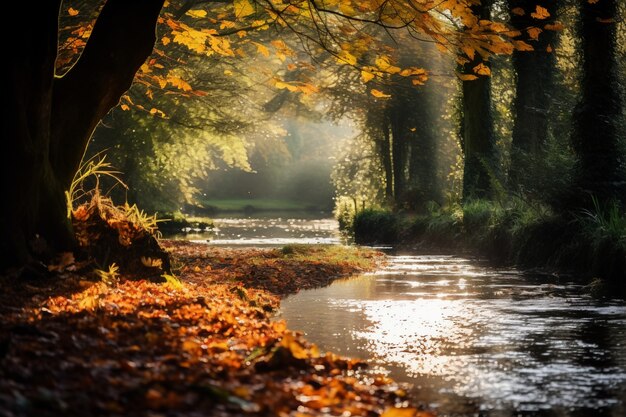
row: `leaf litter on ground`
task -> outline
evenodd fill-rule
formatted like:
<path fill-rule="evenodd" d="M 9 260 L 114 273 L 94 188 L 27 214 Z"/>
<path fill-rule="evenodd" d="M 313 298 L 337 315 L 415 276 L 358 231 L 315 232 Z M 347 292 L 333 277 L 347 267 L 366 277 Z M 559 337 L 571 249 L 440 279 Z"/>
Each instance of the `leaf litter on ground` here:
<path fill-rule="evenodd" d="M 125 280 L 123 274 L 118 281 L 105 283 L 70 269 L 59 269 L 49 280 L 17 281 L 4 275 L 0 279 L 0 416 L 87 416 L 91 415 L 130 416 L 344 416 L 425 417 L 431 414 L 409 407 L 404 390 L 390 379 L 363 371 L 367 363 L 323 352 L 272 316 L 282 296 L 306 288 L 327 285 L 334 279 L 370 269 L 384 260 L 380 253 L 354 248 L 337 249 L 332 247 L 267 249 L 226 249 L 179 241 L 163 241 L 163 246 L 171 253 L 178 282 L 156 283 L 141 279 Z"/>

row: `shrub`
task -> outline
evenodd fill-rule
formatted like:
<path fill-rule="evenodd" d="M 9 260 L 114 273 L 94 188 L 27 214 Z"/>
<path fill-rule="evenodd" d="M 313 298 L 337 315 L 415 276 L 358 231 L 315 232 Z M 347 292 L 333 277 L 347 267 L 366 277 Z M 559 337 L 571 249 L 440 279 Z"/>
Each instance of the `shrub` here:
<path fill-rule="evenodd" d="M 356 214 L 353 223 L 353 229 L 356 243 L 361 244 L 387 244 L 396 243 L 398 239 L 400 227 L 399 226 L 399 218 L 394 214 L 388 211 L 372 209 L 366 209 Z"/>

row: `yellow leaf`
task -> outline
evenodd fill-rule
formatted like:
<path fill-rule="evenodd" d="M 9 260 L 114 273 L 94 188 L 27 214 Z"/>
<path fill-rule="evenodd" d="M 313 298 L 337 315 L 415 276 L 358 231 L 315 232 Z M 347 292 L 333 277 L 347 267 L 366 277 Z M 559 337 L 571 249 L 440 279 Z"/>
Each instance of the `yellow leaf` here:
<path fill-rule="evenodd" d="M 123 105 L 122 103 L 121 108 L 123 111 L 127 111 L 131 109 L 130 108 L 128 105 L 124 104 Z"/>
<path fill-rule="evenodd" d="M 163 36 L 161 40 L 163 45 L 165 46 L 169 44 L 171 41 L 171 39 L 165 36 Z"/>
<path fill-rule="evenodd" d="M 406 77 L 411 76 L 425 75 L 426 71 L 422 68 L 410 67 L 412 68 L 407 68 L 401 71 L 399 75 Z"/>
<path fill-rule="evenodd" d="M 469 74 L 457 74 L 458 78 L 462 80 L 463 81 L 473 81 L 475 80 L 479 78 L 475 75 Z"/>
<path fill-rule="evenodd" d="M 525 13 L 524 9 L 520 7 L 516 7 L 511 10 L 512 13 L 518 16 L 524 16 L 525 14 Z"/>
<path fill-rule="evenodd" d="M 382 71 L 387 72 L 391 74 L 399 73 L 401 70 L 399 67 L 392 65 L 389 57 L 385 56 L 378 57 L 375 61 L 376 66 Z"/>
<path fill-rule="evenodd" d="M 77 16 L 79 13 L 79 11 L 71 7 L 67 9 L 69 16 Z"/>
<path fill-rule="evenodd" d="M 370 92 L 374 97 L 381 98 L 388 98 L 392 96 L 381 91 L 376 89 L 372 89 Z"/>
<path fill-rule="evenodd" d="M 168 83 L 180 90 L 185 91 L 191 91 L 192 87 L 185 81 L 170 72 L 167 76 L 167 83 Z"/>
<path fill-rule="evenodd" d="M 186 15 L 196 18 L 203 18 L 207 16 L 207 12 L 204 10 L 190 10 L 186 12 Z"/>
<path fill-rule="evenodd" d="M 337 58 L 340 63 L 346 64 L 353 65 L 353 66 L 357 64 L 357 58 L 349 52 L 344 50 L 342 50 L 339 54 Z"/>
<path fill-rule="evenodd" d="M 366 71 L 361 71 L 361 78 L 364 83 L 366 83 L 375 78 L 375 75 L 370 72 Z"/>
<path fill-rule="evenodd" d="M 542 20 L 547 18 L 551 16 L 547 9 L 538 5 L 537 4 L 535 12 L 531 13 L 531 17 L 536 18 L 534 19 Z"/>
<path fill-rule="evenodd" d="M 288 83 L 281 81 L 276 81 L 275 83 L 275 87 L 281 89 L 286 89 L 291 92 L 295 92 L 298 91 L 298 87 Z"/>
<path fill-rule="evenodd" d="M 488 67 L 482 63 L 479 64 L 473 68 L 474 73 L 481 75 L 487 76 L 491 75 L 491 71 L 489 67 Z"/>
<path fill-rule="evenodd" d="M 155 108 L 151 108 L 149 112 L 150 112 L 150 114 L 154 115 L 159 111 Z"/>
<path fill-rule="evenodd" d="M 261 54 L 266 57 L 269 57 L 270 53 L 268 48 L 264 45 L 256 42 L 253 42 L 257 48 L 257 51 Z"/>
<path fill-rule="evenodd" d="M 543 32 L 542 29 L 536 27 L 532 27 L 527 29 L 527 33 L 529 34 L 530 38 L 534 40 L 538 40 L 539 39 L 539 35 Z"/>
<path fill-rule="evenodd" d="M 234 0 L 234 10 L 236 18 L 243 18 L 250 15 L 254 14 L 255 10 L 253 4 L 248 0 Z"/>
<path fill-rule="evenodd" d="M 230 70 L 227 69 L 223 71 L 224 75 L 229 76 L 233 75 L 233 72 Z"/>

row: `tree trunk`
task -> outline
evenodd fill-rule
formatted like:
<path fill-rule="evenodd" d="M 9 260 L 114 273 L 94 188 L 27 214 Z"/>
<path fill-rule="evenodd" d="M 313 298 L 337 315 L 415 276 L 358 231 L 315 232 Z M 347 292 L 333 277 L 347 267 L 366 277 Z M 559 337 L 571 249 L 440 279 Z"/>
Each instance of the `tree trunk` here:
<path fill-rule="evenodd" d="M 535 41 L 527 35 L 525 40 L 534 47 L 534 51 L 515 51 L 512 58 L 516 77 L 516 97 L 513 105 L 514 109 L 514 125 L 512 135 L 512 159 L 510 173 L 510 184 L 515 187 L 520 176 L 526 175 L 527 168 L 523 161 L 528 158 L 538 154 L 543 148 L 548 135 L 549 127 L 548 117 L 554 85 L 554 73 L 556 61 L 555 55 L 552 51 L 556 37 L 556 32 L 551 30 L 543 30 Z M 529 27 L 537 27 L 541 28 L 547 24 L 554 23 L 556 19 L 557 2 L 553 0 L 509 0 L 509 10 L 522 9 L 526 12 L 522 15 L 511 11 L 511 25 L 524 34 Z M 545 7 L 550 14 L 550 18 L 543 20 L 536 20 L 531 15 L 537 6 Z"/>
<path fill-rule="evenodd" d="M 135 73 L 151 52 L 155 38 L 155 23 L 164 0 L 110 0 L 105 4 L 83 53 L 72 69 L 63 78 L 56 78 L 54 73 L 57 50 L 58 22 L 60 0 L 49 0 L 32 8 L 28 13 L 32 25 L 27 32 L 7 43 L 9 60 L 3 65 L 4 76 L 3 89 L 4 111 L 2 115 L 2 132 L 4 147 L 0 161 L 2 168 L 1 190 L 4 197 L 0 234 L 0 268 L 24 264 L 33 258 L 42 259 L 56 251 L 73 249 L 74 239 L 66 213 L 64 190 L 68 189 L 93 131 L 100 120 L 117 102 L 130 85 Z M 14 166 L 18 167 L 19 172 L 11 172 Z"/>
<path fill-rule="evenodd" d="M 405 116 L 403 110 L 395 107 L 391 107 L 389 117 L 390 121 L 393 169 L 394 201 L 397 208 L 401 208 L 404 204 L 404 200 L 406 191 L 406 178 L 407 156 L 407 150 Z"/>
<path fill-rule="evenodd" d="M 616 61 L 616 38 L 617 0 L 602 0 L 594 4 L 585 1 L 581 3 L 581 20 L 580 33 L 583 55 L 583 78 L 581 98 L 574 111 L 574 127 L 572 143 L 578 157 L 574 203 L 579 206 L 590 206 L 590 194 L 602 201 L 617 200 L 626 205 L 626 164 L 623 151 L 620 147 L 617 124 L 621 115 L 622 106 L 616 72 L 618 68 Z"/>
<path fill-rule="evenodd" d="M 465 157 L 463 187 L 463 200 L 474 198 L 492 198 L 492 191 L 490 175 L 494 175 L 495 165 L 495 137 L 491 104 L 491 80 L 489 76 L 475 74 L 473 68 L 481 64 L 489 67 L 489 62 L 484 60 L 477 51 L 473 59 L 461 67 L 461 73 L 476 75 L 479 79 L 462 82 L 462 121 L 461 125 L 462 149 Z M 481 19 L 490 19 L 490 1 L 485 1 L 481 4 L 472 7 L 473 12 Z"/>
<path fill-rule="evenodd" d="M 391 138 L 388 124 L 386 121 L 381 128 L 381 137 L 377 142 L 377 150 L 383 167 L 385 178 L 385 197 L 388 203 L 389 202 L 393 201 L 393 179 L 391 147 Z"/>

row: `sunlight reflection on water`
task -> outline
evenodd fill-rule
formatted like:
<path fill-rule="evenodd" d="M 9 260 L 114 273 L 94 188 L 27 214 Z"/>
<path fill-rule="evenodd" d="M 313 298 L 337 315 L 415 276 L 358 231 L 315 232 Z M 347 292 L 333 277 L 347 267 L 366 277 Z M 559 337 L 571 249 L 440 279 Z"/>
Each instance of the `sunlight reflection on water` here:
<path fill-rule="evenodd" d="M 323 349 L 371 360 L 388 368 L 394 378 L 414 384 L 416 398 L 439 410 L 441 415 L 530 416 L 624 416 L 626 392 L 626 307 L 620 301 L 596 301 L 584 295 L 580 286 L 568 283 L 540 284 L 514 271 L 497 271 L 483 267 L 469 260 L 451 257 L 415 256 L 392 257 L 388 267 L 373 274 L 338 282 L 326 288 L 302 292 L 283 301 L 280 312 L 291 328 L 301 330 Z"/>
<path fill-rule="evenodd" d="M 208 243 L 213 245 L 230 246 L 282 246 L 290 244 L 342 244 L 343 240 L 338 230 L 337 220 L 330 218 L 306 218 L 278 217 L 274 218 L 252 217 L 244 218 L 220 218 L 214 219 L 215 228 L 211 232 L 193 233 L 174 236 L 178 238 L 200 243 Z"/>

